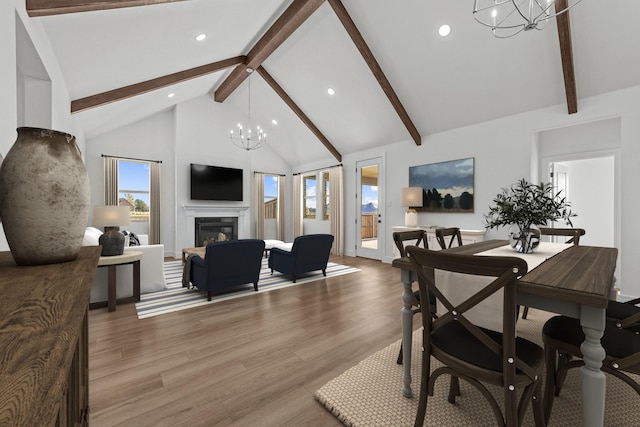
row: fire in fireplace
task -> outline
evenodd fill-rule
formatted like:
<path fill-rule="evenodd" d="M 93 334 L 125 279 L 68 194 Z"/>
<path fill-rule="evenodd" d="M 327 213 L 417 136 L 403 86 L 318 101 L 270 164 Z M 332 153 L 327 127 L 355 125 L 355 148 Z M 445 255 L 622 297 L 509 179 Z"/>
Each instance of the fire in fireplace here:
<path fill-rule="evenodd" d="M 237 232 L 238 226 L 238 217 L 195 217 L 195 242 L 196 246 L 205 246 L 209 243 L 230 240 L 237 240 L 238 236 Z"/>

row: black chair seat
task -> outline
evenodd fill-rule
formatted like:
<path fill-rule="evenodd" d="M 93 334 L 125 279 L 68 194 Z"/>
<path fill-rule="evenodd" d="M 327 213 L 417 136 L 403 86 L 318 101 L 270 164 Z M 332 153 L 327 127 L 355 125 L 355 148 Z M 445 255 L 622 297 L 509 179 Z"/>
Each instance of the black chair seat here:
<path fill-rule="evenodd" d="M 502 372 L 503 368 L 501 355 L 495 353 L 490 350 L 483 344 L 467 329 L 458 322 L 451 322 L 431 334 L 432 344 L 443 351 L 461 360 L 488 370 L 498 372 Z M 516 356 L 527 364 L 531 366 L 537 365 L 543 361 L 544 355 L 543 349 L 539 345 L 520 337 L 516 337 Z M 479 328 L 498 344 L 502 344 L 502 334 L 498 332 L 479 327 Z M 516 373 L 521 373 L 518 369 Z"/>
<path fill-rule="evenodd" d="M 608 357 L 619 358 L 623 358 L 634 354 L 640 352 L 640 335 L 624 329 L 620 329 L 610 324 L 606 328 L 603 336 L 601 339 L 601 343 Z M 582 328 L 578 319 L 562 316 L 555 316 L 547 321 L 543 328 L 543 336 L 550 338 L 575 347 L 578 353 L 579 349 L 585 338 Z M 579 353 L 578 357 L 583 357 Z"/>

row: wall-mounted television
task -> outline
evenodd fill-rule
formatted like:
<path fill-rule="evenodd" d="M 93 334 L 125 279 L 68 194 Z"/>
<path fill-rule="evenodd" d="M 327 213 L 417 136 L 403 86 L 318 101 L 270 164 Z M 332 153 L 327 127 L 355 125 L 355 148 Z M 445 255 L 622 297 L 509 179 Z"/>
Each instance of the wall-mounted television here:
<path fill-rule="evenodd" d="M 243 170 L 239 169 L 197 164 L 190 164 L 190 180 L 191 200 L 206 200 L 229 201 L 243 201 Z"/>

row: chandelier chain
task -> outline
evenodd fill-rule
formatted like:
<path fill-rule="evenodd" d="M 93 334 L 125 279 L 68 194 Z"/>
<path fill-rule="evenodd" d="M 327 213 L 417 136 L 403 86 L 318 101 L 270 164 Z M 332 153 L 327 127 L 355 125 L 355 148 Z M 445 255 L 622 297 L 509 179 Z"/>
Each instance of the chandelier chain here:
<path fill-rule="evenodd" d="M 248 118 L 249 122 L 246 131 L 240 122 L 237 125 L 237 136 L 232 129 L 229 136 L 234 145 L 247 151 L 258 149 L 267 143 L 267 136 L 263 129 L 259 126 L 256 127 L 255 133 L 252 133 L 251 124 L 251 74 L 254 70 L 248 67 L 246 71 L 250 74 L 248 80 Z"/>

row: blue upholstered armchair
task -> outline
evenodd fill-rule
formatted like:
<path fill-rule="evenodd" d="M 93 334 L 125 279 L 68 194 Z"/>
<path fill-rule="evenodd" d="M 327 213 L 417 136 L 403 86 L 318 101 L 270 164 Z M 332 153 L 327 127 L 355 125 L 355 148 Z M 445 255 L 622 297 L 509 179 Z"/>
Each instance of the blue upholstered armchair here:
<path fill-rule="evenodd" d="M 324 276 L 326 276 L 326 270 L 330 252 L 334 238 L 331 234 L 312 234 L 297 237 L 294 242 L 290 252 L 276 247 L 271 249 L 269 259 L 269 266 L 272 274 L 274 270 L 290 276 L 295 284 L 297 275 L 308 272 L 318 270 L 322 270 Z"/>
<path fill-rule="evenodd" d="M 204 259 L 196 255 L 191 257 L 190 280 L 195 287 L 202 291 L 206 291 L 209 302 L 215 291 L 231 288 L 253 282 L 255 292 L 258 290 L 258 283 L 265 244 L 263 240 L 247 239 L 239 239 L 241 240 L 217 242 L 208 244 L 206 250 Z"/>

